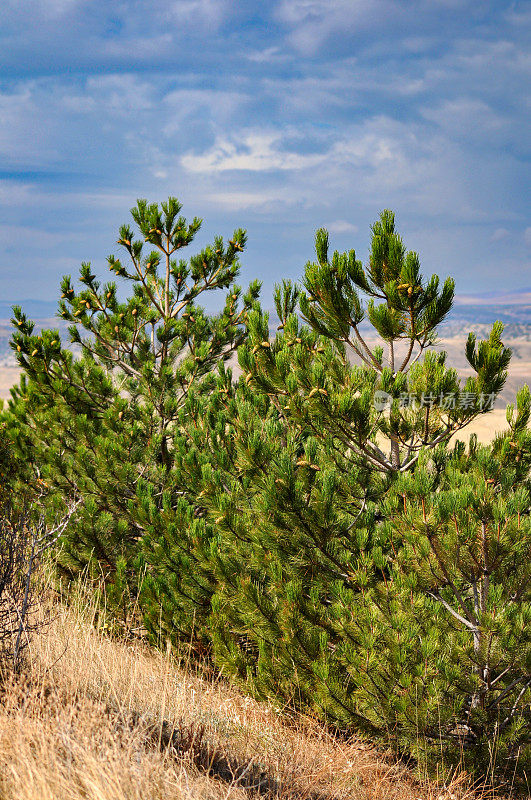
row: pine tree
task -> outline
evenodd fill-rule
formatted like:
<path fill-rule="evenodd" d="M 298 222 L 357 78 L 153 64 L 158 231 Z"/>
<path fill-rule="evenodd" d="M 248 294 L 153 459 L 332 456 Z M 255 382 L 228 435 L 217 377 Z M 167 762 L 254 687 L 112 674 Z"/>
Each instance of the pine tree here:
<path fill-rule="evenodd" d="M 289 284 L 277 288 L 276 303 L 282 331 L 273 344 L 269 341 L 267 316 L 256 311 L 249 318 L 250 342 L 240 355 L 242 368 L 262 391 L 289 397 L 291 413 L 313 427 L 318 437 L 323 429 L 350 450 L 352 463 L 368 463 L 384 473 L 409 471 L 425 448 L 444 442 L 491 406 L 504 384 L 511 353 L 501 342 L 502 324 L 494 324 L 489 340 L 478 344 L 471 333 L 466 346 L 466 356 L 476 375 L 460 387 L 456 370 L 446 368 L 446 353 L 434 351 L 438 328 L 452 308 L 455 284 L 449 277 L 440 290 L 437 275 L 424 282 L 417 253 L 406 252 L 400 236 L 396 233 L 392 211 L 384 211 L 373 227 L 369 265 L 365 270 L 353 251 L 329 256 L 328 233 L 322 228 L 316 234 L 317 261 L 306 265 L 302 291 L 299 299 L 302 316 L 321 340 L 309 335 L 308 329 L 300 331 L 296 315 L 283 316 L 283 308 L 288 308 L 294 291 Z M 368 320 L 381 343 L 371 346 L 361 323 Z M 364 307 L 360 291 L 370 298 Z"/>
<path fill-rule="evenodd" d="M 373 226 L 369 265 L 364 268 L 353 252 L 329 255 L 327 231 L 316 232 L 317 261 L 306 265 L 302 289 L 285 280 L 274 292 L 279 328 L 272 338 L 268 316 L 257 304 L 258 286 L 254 283 L 238 308 L 240 291 L 232 286 L 245 236 L 237 231 L 226 248 L 221 239 L 189 262 L 172 260 L 173 251 L 190 242 L 198 227 L 176 218 L 180 208 L 172 199 L 161 210 L 140 201 L 133 214 L 142 236 L 157 249 L 145 257 L 129 227 L 119 233 L 131 265 L 109 257 L 110 268 L 133 283 L 133 296 L 120 303 L 114 283 L 101 288 L 89 265 L 82 266 L 83 290 L 76 292 L 65 278 L 61 310 L 81 357 L 64 349 L 55 330 L 34 337 L 31 323 L 16 309 L 14 345 L 28 376 L 15 393 L 8 415 L 11 434 L 36 475 L 49 485 L 51 507 L 73 494 L 83 498 L 81 516 L 65 535 L 61 567 L 71 577 L 89 563 L 107 578 L 109 596 L 128 622 L 133 595 L 153 640 L 191 641 L 202 656 L 208 651 L 217 667 L 245 682 L 257 695 L 293 701 L 344 730 L 358 729 L 430 762 L 433 741 L 443 739 L 469 751 L 479 763 L 495 745 L 514 767 L 515 752 L 528 761 L 529 628 L 529 477 L 531 445 L 526 428 L 531 400 L 525 389 L 508 415 L 509 430 L 489 448 L 448 446 L 449 438 L 489 407 L 503 386 L 510 358 L 497 322 L 485 342 L 469 336 L 465 352 L 475 375 L 463 384 L 435 347 L 437 330 L 453 305 L 453 282 L 422 278 L 418 256 L 405 250 L 389 211 Z M 203 291 L 229 288 L 225 311 L 217 318 L 207 317 L 194 301 Z M 224 363 L 237 346 L 243 374 L 236 382 Z"/>
<path fill-rule="evenodd" d="M 280 324 L 276 337 L 271 341 L 268 316 L 257 308 L 248 315 L 249 339 L 238 351 L 243 373 L 224 432 L 231 443 L 230 467 L 199 471 L 196 478 L 209 521 L 218 529 L 216 589 L 212 601 L 211 632 L 217 664 L 249 684 L 261 696 L 282 696 L 321 713 L 344 729 L 355 727 L 393 740 L 396 747 L 411 746 L 409 687 L 428 686 L 437 668 L 429 639 L 419 648 L 420 622 L 405 611 L 400 592 L 391 592 L 395 553 L 400 545 L 385 524 L 397 507 L 384 505 L 385 498 L 393 495 L 400 476 L 424 471 L 428 454 L 442 452 L 449 437 L 486 409 L 485 397 L 496 396 L 504 382 L 511 352 L 501 342 L 501 326 L 496 323 L 488 340 L 479 343 L 469 336 L 466 353 L 477 375 L 461 386 L 455 370 L 446 368 L 444 353 L 433 353 L 436 329 L 451 308 L 453 285 L 449 280 L 440 291 L 436 276 L 425 283 L 415 254 L 405 252 L 388 211 L 373 228 L 370 265 L 364 270 L 353 253 L 328 255 L 327 236 L 322 230 L 316 236 L 317 263 L 307 265 L 302 293 L 286 281 L 276 289 L 275 302 Z M 365 312 L 386 346 L 371 346 L 361 325 Z M 371 298 L 366 312 L 358 295 L 361 287 Z M 442 608 L 430 608 L 429 619 L 443 620 Z M 426 617 L 425 596 L 420 592 L 415 602 Z M 296 313 L 298 302 L 308 325 L 302 325 Z M 429 694 L 418 699 L 427 708 L 431 702 Z M 382 391 L 390 399 L 386 405 L 380 402 Z"/>
<path fill-rule="evenodd" d="M 114 584 L 116 602 L 122 599 L 126 613 L 128 593 L 122 587 L 139 584 L 138 543 L 162 507 L 181 513 L 179 494 L 175 487 L 173 439 L 178 418 L 190 391 L 206 394 L 213 389 L 213 367 L 229 358 L 244 337 L 243 319 L 258 294 L 258 283 L 252 284 L 240 308 L 241 289 L 233 284 L 247 237 L 238 229 L 227 243 L 220 237 L 188 261 L 180 258 L 181 250 L 192 243 L 202 223 L 197 217 L 189 223 L 180 214 L 181 204 L 172 197 L 160 207 L 140 199 L 131 213 L 138 232 L 126 225 L 120 229 L 118 242 L 126 258 L 108 257 L 109 269 L 133 288 L 130 296 L 122 301 L 115 281 L 102 285 L 89 262 L 81 266 L 79 289 L 75 289 L 69 276 L 63 278 L 60 316 L 69 323 L 70 343 L 78 352 L 63 346 L 58 330 L 46 330 L 36 337 L 33 324 L 19 308 L 14 309 L 13 347 L 26 374 L 10 405 L 10 424 L 20 447 L 50 488 L 50 504 L 72 495 L 84 499 L 79 516 L 64 535 L 58 562 L 69 579 L 91 564 L 94 571 Z M 217 316 L 207 316 L 197 302 L 201 295 L 228 288 L 224 310 Z"/>
<path fill-rule="evenodd" d="M 388 502 L 389 540 L 394 543 L 389 579 L 379 597 L 386 603 L 392 597 L 407 627 L 417 631 L 423 657 L 428 661 L 422 673 L 417 644 L 406 656 L 416 669 L 409 669 L 413 677 L 403 690 L 399 712 L 401 726 L 413 737 L 414 731 L 437 748 L 442 738 L 447 750 L 452 743 L 472 768 L 523 774 L 531 764 L 531 569 L 528 556 L 531 543 L 531 434 L 528 427 L 531 409 L 531 395 L 526 385 L 518 394 L 516 411 L 510 406 L 507 415 L 509 429 L 489 447 L 480 447 L 472 436 L 469 453 L 460 442 L 452 453 L 424 454 L 416 472 L 401 478 Z"/>
<path fill-rule="evenodd" d="M 146 572 L 141 599 L 145 625 L 154 641 L 168 640 L 177 648 L 184 642 L 189 653 L 190 643 L 203 662 L 210 651 L 211 629 L 211 602 L 221 578 L 219 566 L 222 543 L 219 526 L 223 512 L 208 514 L 213 509 L 207 488 L 213 481 L 218 489 L 229 500 L 227 481 L 241 479 L 236 463 L 235 439 L 231 430 L 236 411 L 238 390 L 230 371 L 219 365 L 215 390 L 208 394 L 189 393 L 174 438 L 176 488 L 179 496 L 177 505 L 164 502 L 157 515 L 151 515 L 148 533 L 142 539 L 142 551 Z M 268 413 L 261 397 L 248 391 L 248 398 L 259 413 Z M 245 479 L 241 486 L 242 492 L 253 489 Z M 244 547 L 236 553 L 238 559 L 245 560 Z M 147 506 L 145 510 L 149 513 L 155 508 Z"/>

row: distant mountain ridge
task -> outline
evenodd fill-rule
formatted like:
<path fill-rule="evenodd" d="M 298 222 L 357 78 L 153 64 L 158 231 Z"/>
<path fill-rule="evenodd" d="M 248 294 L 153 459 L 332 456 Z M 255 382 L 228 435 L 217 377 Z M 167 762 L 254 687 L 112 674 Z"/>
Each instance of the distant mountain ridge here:
<path fill-rule="evenodd" d="M 531 304 L 505 304 L 499 303 L 488 304 L 456 304 L 449 315 L 447 321 L 450 322 L 460 321 L 472 323 L 490 324 L 499 319 L 505 324 L 513 324 L 527 326 L 531 326 Z"/>
<path fill-rule="evenodd" d="M 466 305 L 470 306 L 475 305 L 531 305 L 531 287 L 526 287 L 518 290 L 504 291 L 496 291 L 475 293 L 457 294 L 455 298 L 455 303 L 457 306 L 462 305 Z"/>
<path fill-rule="evenodd" d="M 522 335 L 518 329 L 522 326 L 526 329 L 524 333 L 531 334 L 531 288 L 526 287 L 519 290 L 485 292 L 470 294 L 456 294 L 455 303 L 445 325 L 454 328 L 462 325 L 490 325 L 499 318 L 507 326 L 516 327 L 512 334 Z M 58 306 L 57 301 L 33 299 L 25 299 L 18 301 L 0 301 L 0 324 L 6 324 L 12 316 L 12 305 L 20 305 L 29 318 L 41 324 L 46 321 L 55 326 L 60 326 L 62 321 L 56 318 Z M 271 324 L 276 318 L 276 314 L 270 311 Z"/>

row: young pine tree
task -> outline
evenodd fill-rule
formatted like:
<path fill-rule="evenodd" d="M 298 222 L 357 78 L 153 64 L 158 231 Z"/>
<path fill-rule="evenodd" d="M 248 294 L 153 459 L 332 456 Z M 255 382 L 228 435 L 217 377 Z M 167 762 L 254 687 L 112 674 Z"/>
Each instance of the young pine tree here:
<path fill-rule="evenodd" d="M 527 772 L 531 763 L 531 568 L 529 558 L 531 543 L 531 434 L 528 427 L 531 409 L 531 396 L 527 385 L 518 393 L 516 410 L 509 406 L 507 417 L 510 430 L 498 436 L 492 447 L 479 447 L 473 437 L 468 454 L 460 443 L 451 455 L 443 453 L 431 460 L 424 454 L 420 468 L 398 481 L 389 514 L 393 521 L 388 535 L 395 544 L 397 556 L 392 559 L 391 576 L 380 596 L 385 603 L 391 594 L 402 613 L 405 624 L 418 632 L 421 650 L 430 655 L 430 668 L 426 667 L 421 682 L 418 670 L 402 695 L 401 726 L 419 732 L 437 749 L 441 739 L 463 753 L 470 767 L 506 773 L 506 777 Z M 427 697 L 420 710 L 417 698 Z M 416 662 L 414 650 L 407 657 Z M 431 667 L 430 685 L 425 684 Z"/>
<path fill-rule="evenodd" d="M 291 415 L 314 428 L 316 436 L 332 436 L 349 452 L 351 463 L 367 463 L 383 473 L 410 471 L 422 451 L 445 441 L 492 405 L 506 378 L 511 352 L 501 341 L 502 325 L 496 322 L 488 340 L 478 345 L 472 333 L 467 341 L 466 356 L 476 375 L 461 386 L 455 369 L 446 367 L 446 354 L 435 349 L 438 328 L 452 308 L 455 284 L 449 277 L 441 289 L 437 275 L 424 281 L 417 253 L 406 250 L 395 228 L 393 212 L 384 211 L 373 227 L 368 267 L 364 268 L 354 252 L 329 254 L 328 233 L 322 229 L 316 232 L 317 261 L 306 265 L 299 305 L 303 317 L 320 340 L 303 329 L 294 313 L 286 313 L 294 290 L 287 284 L 277 289 L 276 303 L 281 322 L 281 333 L 270 343 L 267 316 L 256 310 L 249 318 L 249 345 L 241 350 L 240 364 L 253 383 L 270 395 L 281 394 L 288 399 Z M 361 295 L 369 297 L 365 306 Z"/>
<path fill-rule="evenodd" d="M 58 330 L 47 330 L 38 335 L 22 310 L 15 307 L 13 345 L 25 375 L 9 407 L 11 425 L 19 445 L 50 489 L 50 500 L 74 496 L 84 499 L 78 515 L 63 536 L 59 559 L 61 570 L 71 578 L 91 563 L 94 572 L 105 576 L 127 614 L 128 594 L 121 589 L 139 582 L 138 544 L 158 510 L 180 509 L 181 497 L 175 475 L 173 440 L 179 415 L 192 388 L 199 394 L 212 391 L 214 367 L 230 357 L 245 335 L 244 318 L 259 292 L 258 283 L 252 284 L 240 307 L 241 290 L 234 284 L 246 239 L 244 231 L 238 229 L 227 243 L 220 237 L 187 261 L 180 256 L 193 241 L 202 223 L 197 217 L 190 222 L 180 215 L 181 204 L 172 196 L 160 206 L 140 200 L 131 212 L 137 231 L 126 225 L 120 229 L 118 242 L 125 258 L 108 257 L 109 270 L 128 284 L 131 293 L 124 299 L 114 281 L 102 285 L 89 263 L 82 264 L 78 289 L 67 276 L 63 281 L 59 315 L 69 323 L 70 343 L 78 352 L 63 346 Z M 196 302 L 209 292 L 228 289 L 224 309 L 218 316 L 208 316 Z"/>
<path fill-rule="evenodd" d="M 400 596 L 386 593 L 399 543 L 383 524 L 390 513 L 383 501 L 403 474 L 416 473 L 417 464 L 488 407 L 504 383 L 511 352 L 501 342 L 501 325 L 495 325 L 488 340 L 478 343 L 470 336 L 466 353 L 477 375 L 461 386 L 456 371 L 445 366 L 445 355 L 434 350 L 437 327 L 451 308 L 454 284 L 449 280 L 440 290 L 437 277 L 424 281 L 416 254 L 405 252 L 389 211 L 374 226 L 369 266 L 364 269 L 353 252 L 329 256 L 326 232 L 316 234 L 317 263 L 307 264 L 302 293 L 286 282 L 274 294 L 280 329 L 272 341 L 267 316 L 257 308 L 248 315 L 249 338 L 238 352 L 243 374 L 226 432 L 232 445 L 231 468 L 197 476 L 209 520 L 219 531 L 217 578 L 211 622 L 215 658 L 222 667 L 245 680 L 262 696 L 281 696 L 315 710 L 345 729 L 354 727 L 393 740 L 396 747 L 411 746 L 411 729 L 403 707 L 413 685 L 420 704 L 431 702 L 428 688 L 435 668 L 429 641 L 419 648 L 419 623 L 406 614 Z M 372 336 L 361 324 L 367 316 L 374 329 Z M 302 325 L 296 313 L 298 302 L 308 325 Z M 362 305 L 361 291 L 370 297 L 366 308 Z M 415 600 L 425 610 L 423 593 Z"/>

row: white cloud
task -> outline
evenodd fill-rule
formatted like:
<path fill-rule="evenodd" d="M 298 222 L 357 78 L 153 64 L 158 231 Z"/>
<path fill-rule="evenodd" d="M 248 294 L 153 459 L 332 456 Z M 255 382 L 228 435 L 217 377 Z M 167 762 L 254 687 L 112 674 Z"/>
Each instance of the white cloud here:
<path fill-rule="evenodd" d="M 22 0 L 22 3 L 16 3 L 20 5 L 36 5 L 41 8 L 44 13 L 44 15 L 54 17 L 63 15 L 84 4 L 87 0 L 36 0 L 36 2 L 27 2 L 27 0 Z"/>
<path fill-rule="evenodd" d="M 485 102 L 476 98 L 461 97 L 441 102 L 436 107 L 425 107 L 420 109 L 422 115 L 427 119 L 433 122 L 451 134 L 457 134 L 475 138 L 485 138 L 485 135 L 502 132 L 509 126 L 509 120 L 497 113 Z"/>
<path fill-rule="evenodd" d="M 321 182 L 333 178 L 338 192 L 355 192 L 359 202 L 376 202 L 380 205 L 403 203 L 406 191 L 408 206 L 422 204 L 426 213 L 431 213 L 430 206 L 438 212 L 447 207 L 449 195 L 453 195 L 454 204 L 457 187 L 448 187 L 456 168 L 448 163 L 450 155 L 439 137 L 428 134 L 423 126 L 402 123 L 381 114 L 351 128 L 346 135 L 334 143 L 330 151 L 330 161 L 320 178 Z M 445 191 L 434 195 L 430 188 L 436 184 L 445 186 Z"/>
<path fill-rule="evenodd" d="M 224 90 L 218 90 L 206 89 L 178 89 L 170 91 L 164 95 L 161 104 L 165 120 L 162 124 L 161 130 L 165 137 L 172 137 L 182 133 L 184 124 L 192 117 L 200 117 L 203 121 L 203 128 L 207 120 L 209 128 L 213 123 L 218 128 L 224 128 L 232 124 L 236 113 L 249 103 L 251 98 L 243 92 Z"/>
<path fill-rule="evenodd" d="M 218 191 L 207 195 L 206 199 L 212 206 L 230 211 L 238 211 L 250 209 L 264 211 L 273 211 L 281 206 L 292 205 L 297 201 L 284 188 L 277 191 L 265 190 L 253 192 L 245 191 Z"/>
<path fill-rule="evenodd" d="M 506 12 L 505 17 L 508 22 L 520 28 L 531 26 L 531 9 L 528 7 L 515 8 L 514 6 Z"/>
<path fill-rule="evenodd" d="M 438 13 L 437 5 L 443 14 L 447 14 L 466 4 L 461 0 L 418 0 L 414 4 L 402 2 L 398 0 L 281 0 L 276 9 L 276 17 L 290 29 L 289 40 L 294 47 L 304 54 L 316 53 L 321 45 L 328 39 L 335 35 L 352 34 L 374 30 L 379 32 L 392 30 L 392 26 L 400 25 L 410 32 L 405 46 L 412 52 L 421 52 L 426 49 L 428 40 L 424 32 L 434 15 Z M 415 30 L 421 31 L 421 35 L 415 35 Z"/>
<path fill-rule="evenodd" d="M 385 0 L 282 0 L 276 10 L 277 17 L 282 21 L 295 26 L 305 25 L 324 25 L 332 29 L 342 21 L 345 26 L 354 21 L 361 22 L 377 18 L 382 8 L 393 5 Z"/>
<path fill-rule="evenodd" d="M 305 141 L 300 130 L 298 138 L 288 139 L 287 134 L 248 132 L 240 137 L 234 136 L 229 140 L 218 138 L 214 146 L 202 152 L 187 153 L 180 161 L 187 171 L 200 175 L 209 187 L 209 197 L 219 194 L 228 207 L 260 206 L 272 199 L 280 206 L 297 203 L 302 207 L 325 208 L 341 204 L 338 208 L 340 215 L 331 224 L 338 233 L 352 231 L 343 215 L 355 207 L 408 207 L 429 216 L 445 213 L 448 217 L 478 221 L 485 212 L 470 188 L 464 172 L 465 158 L 459 149 L 426 128 L 423 124 L 402 123 L 382 115 L 348 127 L 335 136 L 330 133 L 322 138 L 319 152 L 300 152 Z M 225 172 L 231 171 L 231 191 L 227 193 Z M 255 190 L 256 181 L 252 173 L 260 173 L 260 191 Z"/>
<path fill-rule="evenodd" d="M 407 37 L 402 41 L 403 48 L 408 52 L 417 54 L 426 53 L 434 47 L 434 39 L 426 36 L 413 36 Z"/>
<path fill-rule="evenodd" d="M 507 81 L 512 83 L 515 75 L 529 74 L 531 63 L 531 54 L 528 48 L 506 38 L 500 37 L 493 40 L 483 39 L 464 38 L 456 41 L 453 51 L 447 56 L 453 60 L 453 68 L 449 74 L 455 74 L 455 70 L 462 74 L 463 70 L 470 81 L 474 77 L 484 80 L 488 74 L 488 82 L 485 87 L 487 90 Z"/>
<path fill-rule="evenodd" d="M 304 152 L 301 146 L 306 142 L 301 129 L 295 138 L 280 132 L 249 132 L 229 139 L 218 137 L 213 147 L 184 155 L 179 162 L 187 171 L 201 175 L 210 188 L 210 196 L 218 191 L 224 194 L 228 203 L 254 205 L 263 191 L 275 191 L 280 184 L 283 190 L 277 202 L 287 204 L 294 202 L 324 208 L 341 201 L 345 209 L 337 209 L 343 214 L 352 208 L 352 203 L 368 207 L 406 207 L 411 211 L 430 217 L 443 214 L 450 220 L 485 222 L 500 219 L 499 207 L 491 207 L 485 188 L 491 179 L 491 169 L 498 170 L 499 164 L 485 166 L 471 163 L 469 154 L 438 131 L 430 130 L 426 123 L 400 122 L 383 114 L 354 125 L 344 126 L 339 133 L 322 135 L 319 152 Z M 232 170 L 231 181 L 234 187 L 227 197 L 224 173 Z M 260 173 L 263 185 L 259 192 L 255 192 L 253 173 Z M 472 183 L 467 176 L 475 168 L 478 175 Z M 336 223 L 343 226 L 345 216 L 337 216 Z"/>
<path fill-rule="evenodd" d="M 228 4 L 226 0 L 173 0 L 163 4 L 159 13 L 165 24 L 172 23 L 182 25 L 191 23 L 203 27 L 210 26 L 217 27 L 223 20 L 226 14 Z"/>
<path fill-rule="evenodd" d="M 173 23 L 187 24 L 194 23 L 200 26 L 220 24 L 225 14 L 227 7 L 227 0 L 160 0 L 155 9 L 149 0 L 139 0 L 136 11 L 127 8 L 127 3 L 122 7 L 117 3 L 113 12 L 120 16 L 126 17 L 132 14 L 153 15 L 154 11 L 164 20 L 166 25 Z M 40 9 L 44 16 L 61 16 L 78 7 L 96 5 L 95 0 L 7 0 L 7 4 L 20 9 Z"/>
<path fill-rule="evenodd" d="M 343 233 L 356 233 L 359 227 L 347 221 L 339 219 L 341 220 L 336 220 L 324 226 L 330 233 L 342 234 Z"/>
<path fill-rule="evenodd" d="M 293 46 L 302 53 L 308 54 L 316 52 L 321 44 L 334 32 L 364 28 L 380 19 L 387 19 L 397 11 L 397 5 L 387 0 L 282 0 L 276 10 L 277 18 L 291 28 L 290 39 Z"/>
<path fill-rule="evenodd" d="M 40 102 L 36 84 L 30 80 L 11 92 L 0 93 L 0 154 L 11 169 L 23 166 L 37 166 L 56 161 L 59 157 L 59 150 L 52 134 L 55 125 L 53 120 L 44 112 Z"/>
<path fill-rule="evenodd" d="M 508 230 L 504 227 L 500 227 L 495 229 L 491 236 L 491 241 L 496 242 L 500 241 L 507 238 L 510 235 Z"/>
<path fill-rule="evenodd" d="M 39 4 L 45 12 L 55 15 L 60 15 L 65 13 L 82 4 L 85 0 L 38 0 Z"/>
<path fill-rule="evenodd" d="M 154 54 L 159 54 L 159 57 L 167 55 L 175 45 L 175 40 L 174 32 L 166 31 L 162 33 L 149 34 L 145 32 L 139 35 L 132 34 L 114 39 L 100 39 L 92 44 L 91 50 L 99 60 L 106 62 L 119 60 L 120 61 L 130 62 L 132 53 L 138 63 L 152 61 Z"/>
<path fill-rule="evenodd" d="M 360 135 L 346 138 L 339 141 L 333 148 L 333 153 L 336 161 L 377 169 L 383 166 L 390 167 L 395 169 L 404 163 L 404 154 L 403 141 L 397 140 L 390 135 L 388 130 L 389 120 L 383 117 L 372 120 L 361 126 Z"/>
<path fill-rule="evenodd" d="M 155 91 L 153 81 L 147 81 L 135 75 L 129 74 L 109 74 L 100 76 L 89 77 L 86 82 L 84 93 L 91 103 L 93 108 L 99 106 L 99 113 L 114 113 L 128 116 L 153 108 Z"/>
<path fill-rule="evenodd" d="M 261 50 L 257 50 L 247 53 L 246 57 L 249 61 L 262 64 L 272 64 L 284 61 L 289 57 L 284 53 L 283 54 L 278 46 L 273 46 Z"/>
<path fill-rule="evenodd" d="M 40 79 L 19 82 L 11 91 L 0 92 L 0 155 L 8 169 L 45 169 L 54 170 L 66 167 L 72 170 L 72 159 L 77 159 L 82 151 L 82 161 L 76 163 L 77 169 L 86 170 L 89 159 L 103 159 L 106 153 L 94 143 L 106 141 L 107 147 L 118 138 L 122 144 L 126 144 L 132 127 L 136 129 L 152 108 L 157 91 L 153 84 L 133 75 L 109 75 L 89 77 L 82 83 L 74 80 Z M 124 120 L 133 121 L 133 126 L 124 125 Z"/>
<path fill-rule="evenodd" d="M 326 154 L 318 153 L 308 154 L 285 150 L 281 146 L 282 136 L 278 133 L 263 133 L 251 132 L 241 137 L 230 140 L 225 138 L 218 138 L 215 144 L 211 149 L 200 155 L 188 153 L 181 158 L 181 162 L 184 168 L 192 172 L 221 172 L 229 170 L 259 172 L 275 170 L 299 170 L 318 165 L 326 158 Z"/>
<path fill-rule="evenodd" d="M 326 6 L 329 5 L 331 9 L 337 4 L 333 0 L 329 3 L 324 0 L 282 0 L 277 8 L 277 17 L 286 23 L 297 24 L 310 18 L 320 18 L 324 13 Z"/>
<path fill-rule="evenodd" d="M 3 0 L 3 11 L 9 13 L 13 12 L 17 16 L 29 15 L 33 17 L 39 16 L 44 20 L 53 21 L 68 14 L 83 5 L 87 4 L 87 0 Z"/>

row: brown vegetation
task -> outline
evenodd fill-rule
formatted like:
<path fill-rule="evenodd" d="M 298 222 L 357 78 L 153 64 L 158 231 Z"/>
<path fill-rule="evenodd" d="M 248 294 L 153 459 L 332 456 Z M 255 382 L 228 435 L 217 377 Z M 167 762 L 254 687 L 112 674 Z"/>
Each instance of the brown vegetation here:
<path fill-rule="evenodd" d="M 51 625 L 32 640 L 30 664 L 25 679 L 7 683 L 0 712 L 0 797 L 4 800 L 116 800 L 126 798 L 219 798 L 268 797 L 369 800 L 448 800 L 473 796 L 462 778 L 446 789 L 428 784 L 420 785 L 404 765 L 395 764 L 361 740 L 341 740 L 313 721 L 284 714 L 270 704 L 258 703 L 238 693 L 221 680 L 207 680 L 140 643 L 115 642 L 105 634 L 105 623 L 97 623 L 94 609 L 71 609 L 61 605 L 55 608 Z"/>

